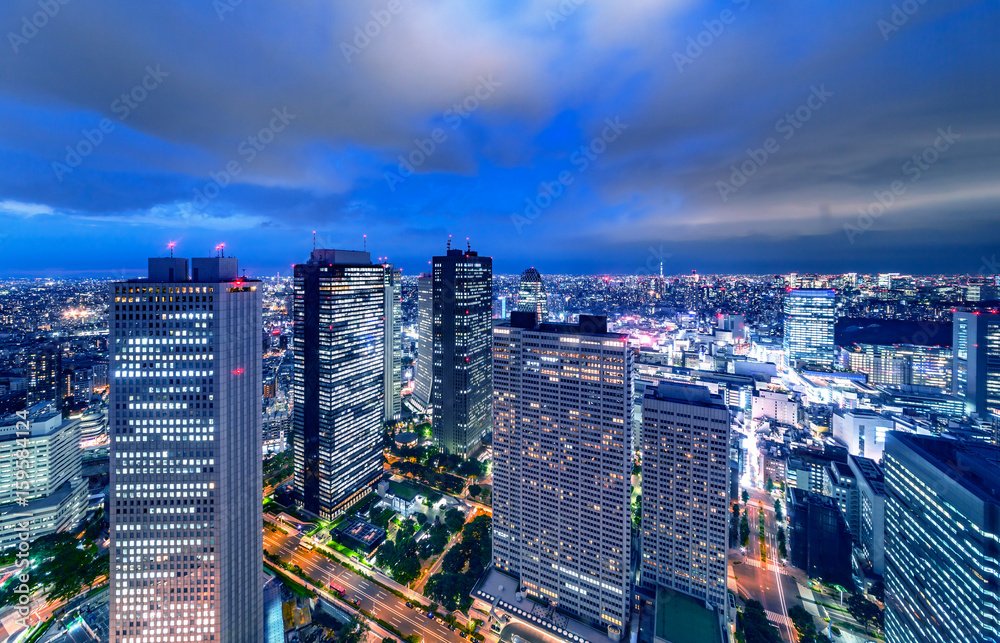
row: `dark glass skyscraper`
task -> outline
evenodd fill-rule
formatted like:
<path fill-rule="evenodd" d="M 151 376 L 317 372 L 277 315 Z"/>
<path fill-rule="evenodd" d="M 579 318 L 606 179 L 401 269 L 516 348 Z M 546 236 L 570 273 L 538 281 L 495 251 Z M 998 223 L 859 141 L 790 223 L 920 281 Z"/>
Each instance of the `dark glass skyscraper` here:
<path fill-rule="evenodd" d="M 368 252 L 314 249 L 308 263 L 295 266 L 294 323 L 293 343 L 294 369 L 292 392 L 294 407 L 292 441 L 295 457 L 295 499 L 305 510 L 327 519 L 335 519 L 376 484 L 382 473 L 381 430 L 385 409 L 385 381 L 386 267 L 372 263 Z"/>
<path fill-rule="evenodd" d="M 476 251 L 449 249 L 446 255 L 433 257 L 431 279 L 431 357 L 430 405 L 433 410 L 433 437 L 435 442 L 447 452 L 469 457 L 492 429 L 491 407 L 492 387 L 492 258 L 479 256 Z"/>
<path fill-rule="evenodd" d="M 389 421 L 399 418 L 401 413 L 401 362 L 402 358 L 401 327 L 402 318 L 401 299 L 402 276 L 401 271 L 390 264 L 384 264 L 384 315 L 385 319 L 384 330 L 384 390 L 384 420 Z"/>
<path fill-rule="evenodd" d="M 418 353 L 415 368 L 415 384 L 414 397 L 417 405 L 425 410 L 429 410 L 434 377 L 433 372 L 433 353 L 434 349 L 433 332 L 433 278 L 428 272 L 418 276 L 418 313 L 417 317 L 418 333 Z"/>
<path fill-rule="evenodd" d="M 140 643 L 144 641 L 211 641 L 227 643 L 259 643 L 263 641 L 262 556 L 262 488 L 261 367 L 262 291 L 257 281 L 240 278 L 235 257 L 193 258 L 190 278 L 187 258 L 150 258 L 149 277 L 110 285 L 110 378 L 109 429 L 111 433 L 109 503 L 111 576 L 110 580 L 110 643 Z"/>
<path fill-rule="evenodd" d="M 539 323 L 545 323 L 548 319 L 547 297 L 542 279 L 538 271 L 532 267 L 523 272 L 520 279 L 517 306 L 517 312 L 534 312 Z"/>

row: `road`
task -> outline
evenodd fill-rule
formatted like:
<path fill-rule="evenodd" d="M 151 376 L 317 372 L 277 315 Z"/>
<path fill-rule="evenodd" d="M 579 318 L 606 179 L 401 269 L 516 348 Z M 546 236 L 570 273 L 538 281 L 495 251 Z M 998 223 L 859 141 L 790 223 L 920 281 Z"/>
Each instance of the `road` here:
<path fill-rule="evenodd" d="M 760 601 L 769 618 L 778 628 L 783 640 L 794 643 L 799 639 L 787 615 L 788 608 L 798 603 L 798 592 L 793 570 L 782 566 L 778 557 L 777 528 L 773 506 L 774 499 L 762 490 L 751 490 L 747 508 L 750 527 L 750 541 L 745 557 L 737 553 L 730 556 L 730 561 L 742 563 L 731 567 L 737 578 L 739 589 L 750 597 Z M 765 518 L 765 561 L 761 560 L 758 525 L 759 515 L 762 510 Z"/>
<path fill-rule="evenodd" d="M 284 561 L 299 565 L 307 576 L 322 582 L 327 588 L 332 581 L 345 588 L 347 600 L 358 599 L 361 609 L 393 625 L 404 635 L 419 634 L 424 641 L 459 643 L 468 643 L 468 639 L 461 638 L 458 633 L 414 610 L 406 607 L 405 601 L 374 583 L 358 576 L 334 561 L 314 551 L 309 551 L 299 547 L 300 534 L 291 529 L 287 535 L 264 529 L 264 548 L 272 554 L 277 554 Z"/>

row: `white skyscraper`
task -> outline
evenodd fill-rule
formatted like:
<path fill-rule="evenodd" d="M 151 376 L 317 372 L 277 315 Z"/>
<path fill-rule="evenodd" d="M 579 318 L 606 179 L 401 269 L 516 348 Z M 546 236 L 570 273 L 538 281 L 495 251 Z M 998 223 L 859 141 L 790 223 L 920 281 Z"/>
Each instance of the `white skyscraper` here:
<path fill-rule="evenodd" d="M 110 286 L 110 515 L 110 643 L 188 642 L 259 643 L 263 641 L 261 497 L 262 484 L 261 369 L 262 292 L 258 282 L 239 278 L 236 258 L 193 258 L 190 278 L 186 258 L 150 258 L 148 278 L 116 283 Z"/>
<path fill-rule="evenodd" d="M 684 384 L 664 383 L 647 387 L 642 404 L 642 430 L 643 460 L 642 464 L 641 585 L 654 590 L 659 587 L 675 590 L 702 600 L 712 607 L 725 606 L 727 567 L 728 491 L 730 418 L 728 410 L 721 397 L 702 387 Z"/>
<path fill-rule="evenodd" d="M 384 331 L 384 379 L 385 396 L 384 421 L 390 421 L 399 418 L 401 413 L 401 360 L 402 356 L 401 335 L 401 324 L 402 320 L 401 297 L 402 278 L 401 271 L 390 264 L 384 264 L 385 275 L 384 298 L 384 314 L 385 318 Z"/>
<path fill-rule="evenodd" d="M 520 588 L 538 599 L 550 602 L 585 622 L 620 632 L 630 613 L 630 512 L 632 355 L 625 335 L 607 332 L 606 318 L 581 315 L 580 324 L 536 324 L 534 313 L 513 312 L 511 321 L 493 327 L 493 411 L 494 433 L 493 560 L 495 568 L 519 580 Z"/>

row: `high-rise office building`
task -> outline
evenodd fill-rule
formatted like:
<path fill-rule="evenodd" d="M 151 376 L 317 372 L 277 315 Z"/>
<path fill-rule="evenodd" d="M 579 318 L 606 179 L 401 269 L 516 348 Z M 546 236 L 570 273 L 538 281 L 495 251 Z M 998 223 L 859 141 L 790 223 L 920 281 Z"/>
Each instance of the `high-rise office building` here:
<path fill-rule="evenodd" d="M 892 431 L 887 438 L 885 466 L 885 534 L 886 640 L 892 643 L 941 643 L 957 641 L 1000 641 L 1000 572 L 997 565 L 1000 528 L 1000 447 Z"/>
<path fill-rule="evenodd" d="M 401 297 L 402 277 L 401 270 L 395 268 L 390 264 L 384 264 L 385 283 L 384 288 L 384 373 L 384 421 L 391 421 L 399 418 L 401 413 L 401 363 L 402 359 L 401 326 L 402 320 Z"/>
<path fill-rule="evenodd" d="M 294 450 L 296 501 L 306 510 L 325 519 L 334 519 L 375 487 L 382 473 L 381 429 L 385 408 L 385 360 L 386 287 L 385 267 L 371 262 L 369 252 L 319 249 L 313 250 L 308 262 L 294 267 L 293 404 L 292 441 Z"/>
<path fill-rule="evenodd" d="M 518 312 L 531 312 L 536 314 L 539 322 L 545 323 L 548 319 L 547 297 L 542 279 L 538 271 L 534 267 L 524 270 L 520 278 L 517 305 Z"/>
<path fill-rule="evenodd" d="M 431 393 L 434 382 L 434 348 L 433 327 L 434 287 L 433 278 L 430 273 L 424 273 L 418 276 L 418 297 L 417 328 L 418 332 L 417 355 L 414 378 L 415 384 L 413 396 L 417 406 L 429 412 L 431 405 Z"/>
<path fill-rule="evenodd" d="M 33 349 L 28 356 L 27 365 L 27 406 L 32 407 L 43 402 L 54 402 L 57 407 L 61 407 L 62 397 L 60 393 L 61 356 L 57 345 L 51 344 L 46 344 Z"/>
<path fill-rule="evenodd" d="M 955 311 L 953 315 L 953 343 L 952 392 L 965 400 L 967 412 L 977 414 L 981 419 L 1000 421 L 1000 314 L 981 311 Z"/>
<path fill-rule="evenodd" d="M 111 384 L 109 410 L 111 438 L 109 508 L 111 543 L 110 642 L 137 643 L 152 641 L 205 641 L 251 643 L 263 641 L 261 561 L 262 557 L 261 370 L 262 289 L 259 282 L 238 277 L 238 261 L 232 257 L 192 258 L 189 278 L 187 258 L 150 258 L 148 278 L 111 284 L 109 294 Z"/>
<path fill-rule="evenodd" d="M 581 315 L 579 324 L 537 324 L 534 313 L 513 312 L 511 322 L 498 324 L 493 330 L 494 405 L 493 560 L 495 568 L 518 579 L 522 589 L 538 599 L 551 602 L 583 620 L 621 633 L 630 613 L 630 514 L 632 355 L 625 335 L 607 332 L 606 318 Z"/>
<path fill-rule="evenodd" d="M 491 349 L 492 303 L 492 258 L 479 256 L 476 251 L 449 249 L 446 255 L 433 257 L 430 284 L 430 317 L 431 361 L 429 402 L 433 413 L 432 426 L 434 442 L 449 453 L 469 457 L 480 445 L 484 436 L 492 432 L 490 410 L 492 390 Z"/>
<path fill-rule="evenodd" d="M 792 367 L 804 367 L 832 369 L 834 360 L 834 329 L 837 317 L 836 308 L 836 294 L 834 290 L 818 289 L 800 289 L 786 291 L 784 302 L 784 350 L 788 365 Z"/>
<path fill-rule="evenodd" d="M 43 536 L 72 528 L 85 516 L 88 500 L 88 482 L 81 477 L 80 417 L 65 419 L 52 401 L 38 403 L 19 415 L 10 415 L 0 419 L 0 461 L 14 465 L 0 468 L 0 551 L 21 543 L 21 534 L 27 532 L 29 541 Z M 25 472 L 30 472 L 28 479 L 22 477 Z"/>
<path fill-rule="evenodd" d="M 865 344 L 854 344 L 842 348 L 840 352 L 840 365 L 847 369 L 865 374 L 870 384 L 927 387 L 939 389 L 943 392 L 952 390 L 953 351 L 947 347 L 904 344 L 887 345 Z"/>
<path fill-rule="evenodd" d="M 700 386 L 685 384 L 663 383 L 647 387 L 642 400 L 643 492 L 641 527 L 641 585 L 654 590 L 659 587 L 676 590 L 699 599 L 714 608 L 725 607 L 727 567 L 728 497 L 730 422 L 729 411 L 721 397 Z"/>

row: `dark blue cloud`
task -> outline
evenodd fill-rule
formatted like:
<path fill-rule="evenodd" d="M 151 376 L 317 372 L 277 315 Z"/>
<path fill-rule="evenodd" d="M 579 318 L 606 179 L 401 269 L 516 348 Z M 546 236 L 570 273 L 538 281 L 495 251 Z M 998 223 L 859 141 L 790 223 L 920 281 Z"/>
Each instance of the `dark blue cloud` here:
<path fill-rule="evenodd" d="M 29 39 L 20 32 L 38 3 L 17 0 L 4 15 L 9 48 L 0 52 L 0 273 L 50 269 L 108 271 L 136 268 L 175 239 L 186 254 L 206 254 L 221 240 L 255 270 L 273 273 L 306 256 L 314 229 L 329 246 L 357 247 L 366 233 L 370 248 L 416 273 L 450 235 L 494 256 L 499 272 L 534 265 L 547 272 L 642 272 L 652 256 L 663 256 L 669 272 L 832 270 L 976 271 L 978 258 L 997 246 L 1000 94 L 995 86 L 1000 50 L 995 34 L 1000 8 L 992 2 L 848 1 L 836 4 L 669 0 L 622 3 L 403 1 L 401 10 L 385 20 L 386 3 L 240 3 L 220 13 L 212 3 L 190 1 L 140 7 L 122 0 L 90 5 L 68 3 Z M 905 189 L 876 217 L 864 215 L 897 180 Z M 957 135 L 948 145 L 937 143 L 940 130 Z"/>

